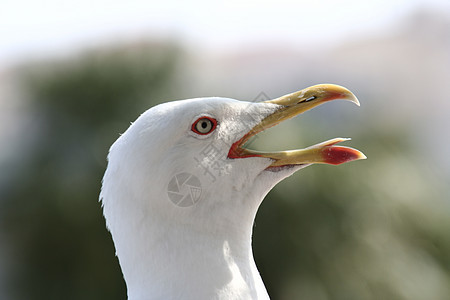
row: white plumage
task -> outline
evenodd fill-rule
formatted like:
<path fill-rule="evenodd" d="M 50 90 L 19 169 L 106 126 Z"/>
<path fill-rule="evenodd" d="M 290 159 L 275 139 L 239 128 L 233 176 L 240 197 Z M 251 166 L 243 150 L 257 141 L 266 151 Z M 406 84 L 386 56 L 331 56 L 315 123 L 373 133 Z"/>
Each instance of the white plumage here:
<path fill-rule="evenodd" d="M 112 235 L 121 267 L 127 285 L 128 299 L 267 299 L 268 295 L 254 261 L 251 246 L 252 227 L 257 210 L 265 196 L 275 184 L 308 164 L 304 162 L 290 163 L 283 166 L 270 167 L 277 160 L 267 155 L 230 155 L 230 150 L 242 138 L 276 114 L 293 116 L 293 112 L 279 113 L 288 105 L 275 102 L 253 103 L 221 98 L 203 98 L 170 102 L 156 106 L 143 113 L 112 146 L 108 157 L 109 163 L 103 179 L 101 196 L 107 226 Z M 170 197 L 170 184 L 178 174 L 188 174 L 198 179 L 195 203 L 178 206 Z M 180 195 L 189 192 L 189 186 L 178 183 L 187 190 L 179 190 Z M 327 145 L 318 148 L 343 148 Z M 269 127 L 279 122 L 272 120 Z M 214 155 L 209 151 L 205 149 L 214 149 Z M 217 124 L 207 122 L 216 120 Z"/>

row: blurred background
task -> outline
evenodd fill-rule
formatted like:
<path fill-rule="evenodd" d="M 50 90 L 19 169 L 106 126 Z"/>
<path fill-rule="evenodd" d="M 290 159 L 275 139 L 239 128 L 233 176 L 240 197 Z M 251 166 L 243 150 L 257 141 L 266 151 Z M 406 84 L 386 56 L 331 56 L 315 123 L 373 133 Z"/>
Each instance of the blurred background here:
<path fill-rule="evenodd" d="M 171 100 L 205 96 L 222 96 L 251 101 L 265 95 L 275 98 L 317 83 L 336 83 L 351 89 L 361 101 L 361 108 L 339 101 L 327 104 L 261 134 L 251 146 L 264 150 L 279 150 L 304 147 L 335 137 L 353 137 L 348 144 L 363 151 L 369 159 L 336 167 L 320 165 L 309 167 L 280 183 L 268 196 L 260 208 L 254 228 L 254 255 L 272 299 L 353 300 L 372 299 L 450 300 L 450 2 L 446 0 L 292 1 L 157 1 L 22 1 L 3 2 L 0 18 L 0 299 L 126 299 L 126 291 L 111 239 L 105 227 L 98 198 L 108 148 L 139 114 L 153 105 Z"/>

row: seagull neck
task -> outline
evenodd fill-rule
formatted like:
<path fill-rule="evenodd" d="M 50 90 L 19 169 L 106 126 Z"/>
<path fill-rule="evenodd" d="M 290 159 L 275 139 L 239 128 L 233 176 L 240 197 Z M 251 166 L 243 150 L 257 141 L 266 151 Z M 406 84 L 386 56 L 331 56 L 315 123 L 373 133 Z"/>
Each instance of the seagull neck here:
<path fill-rule="evenodd" d="M 264 299 L 268 298 L 264 285 L 254 262 L 251 244 L 252 228 L 257 209 L 262 198 L 261 194 L 247 193 L 242 190 L 231 189 L 232 195 L 218 189 L 214 190 L 214 195 L 205 192 L 203 200 L 190 208 L 175 207 L 168 199 L 151 198 L 141 195 L 163 195 L 166 191 L 157 189 L 163 184 L 150 186 L 144 193 L 136 193 L 135 189 L 111 190 L 116 192 L 104 203 L 104 212 L 115 243 L 117 254 L 127 286 L 129 299 Z"/>
<path fill-rule="evenodd" d="M 134 241 L 128 244 L 125 252 L 117 251 L 128 289 L 129 299 L 137 299 L 148 298 L 150 294 L 154 299 L 210 299 L 214 298 L 225 299 L 236 299 L 246 295 L 250 298 L 263 298 L 267 296 L 262 280 L 256 268 L 251 247 L 251 226 L 244 230 L 236 231 L 237 226 L 228 230 L 220 230 L 215 232 L 210 230 L 199 231 L 179 224 L 157 228 L 146 228 L 144 232 L 138 232 Z M 150 239 L 141 239 L 146 236 Z M 234 295 L 238 290 L 239 294 Z"/>

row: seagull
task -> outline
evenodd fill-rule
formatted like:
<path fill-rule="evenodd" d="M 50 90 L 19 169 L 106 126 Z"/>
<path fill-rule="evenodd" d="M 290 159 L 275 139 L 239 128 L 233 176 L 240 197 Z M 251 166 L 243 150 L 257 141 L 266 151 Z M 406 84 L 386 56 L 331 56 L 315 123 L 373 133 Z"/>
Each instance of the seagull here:
<path fill-rule="evenodd" d="M 144 112 L 111 146 L 108 156 L 108 165 L 103 178 L 100 198 L 107 227 L 110 231 L 127 288 L 127 299 L 270 299 L 255 263 L 251 245 L 253 224 L 258 208 L 266 195 L 277 183 L 301 169 L 312 164 L 338 164 L 366 158 L 363 153 L 355 149 L 336 145 L 349 139 L 337 138 L 302 149 L 274 152 L 265 152 L 249 149 L 248 142 L 254 135 L 323 103 L 339 99 L 351 101 L 359 106 L 358 98 L 346 88 L 330 84 L 320 84 L 271 100 L 256 103 L 218 97 L 189 99 L 169 102 L 157 105 Z"/>

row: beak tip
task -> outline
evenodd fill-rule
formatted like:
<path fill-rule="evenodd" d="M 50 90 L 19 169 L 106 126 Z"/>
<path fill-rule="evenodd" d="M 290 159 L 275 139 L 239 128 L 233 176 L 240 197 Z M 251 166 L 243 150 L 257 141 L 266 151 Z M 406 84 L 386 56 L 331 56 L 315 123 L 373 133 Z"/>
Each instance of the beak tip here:
<path fill-rule="evenodd" d="M 356 96 L 353 95 L 353 98 L 350 100 L 357 105 L 359 108 L 360 104 L 360 103 Z"/>
<path fill-rule="evenodd" d="M 324 93 L 323 98 L 324 102 L 330 101 L 333 100 L 344 100 L 349 101 L 354 103 L 358 106 L 360 106 L 360 103 L 357 97 L 351 91 L 346 88 L 345 87 L 333 84 L 322 84 L 320 85 L 314 86 L 309 89 L 314 90 L 318 90 Z"/>
<path fill-rule="evenodd" d="M 366 160 L 367 158 L 367 156 L 361 152 L 360 151 L 359 156 L 356 160 Z"/>

